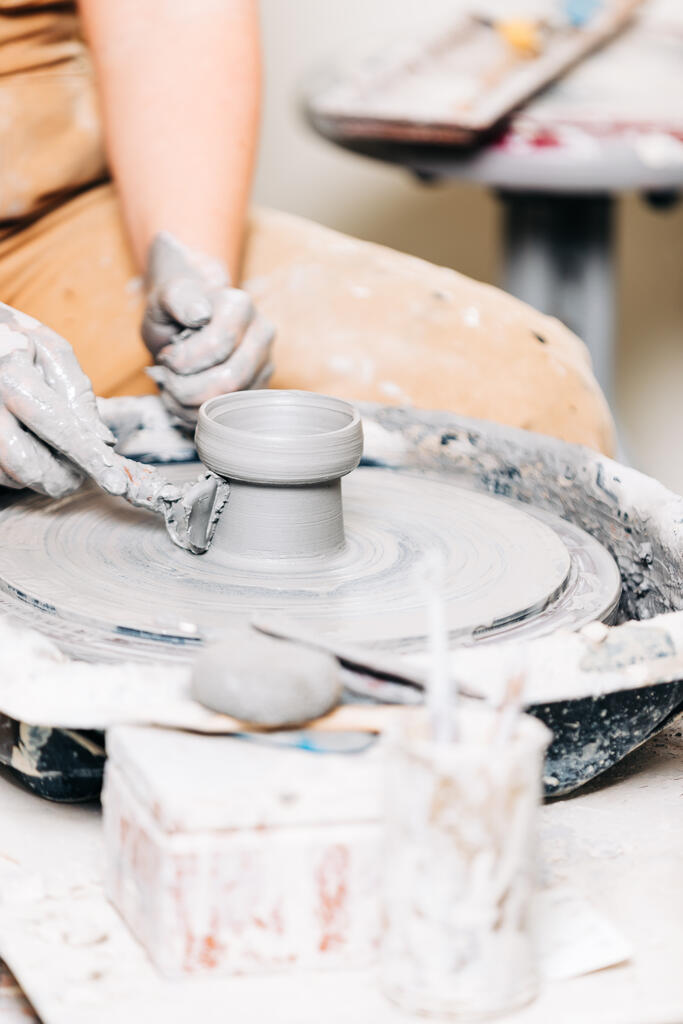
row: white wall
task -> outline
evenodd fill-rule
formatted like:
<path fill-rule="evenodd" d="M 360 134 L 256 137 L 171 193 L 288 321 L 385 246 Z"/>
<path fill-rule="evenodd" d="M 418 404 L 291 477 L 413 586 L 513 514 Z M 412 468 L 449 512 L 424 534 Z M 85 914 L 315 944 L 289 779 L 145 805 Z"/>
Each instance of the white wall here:
<path fill-rule="evenodd" d="M 256 201 L 303 215 L 348 233 L 407 251 L 489 282 L 497 282 L 499 254 L 499 212 L 496 200 L 484 190 L 468 185 L 420 186 L 404 172 L 349 154 L 316 137 L 302 119 L 297 103 L 308 76 L 364 37 L 377 39 L 450 14 L 459 0 L 262 0 L 266 85 L 263 135 L 255 191 Z M 624 439 L 634 464 L 683 493 L 683 389 L 683 204 L 665 214 L 650 210 L 635 195 L 623 199 L 618 216 L 617 253 L 620 292 L 619 319 L 618 411 Z"/>

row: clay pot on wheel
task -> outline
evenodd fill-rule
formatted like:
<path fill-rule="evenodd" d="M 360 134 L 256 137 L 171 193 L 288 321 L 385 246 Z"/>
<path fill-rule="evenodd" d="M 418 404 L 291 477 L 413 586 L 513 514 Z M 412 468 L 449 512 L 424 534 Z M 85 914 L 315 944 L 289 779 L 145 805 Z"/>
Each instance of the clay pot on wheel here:
<path fill-rule="evenodd" d="M 271 558 L 285 558 L 326 555 L 344 546 L 341 478 L 356 468 L 362 455 L 363 437 L 360 415 L 350 404 L 335 398 L 299 391 L 262 390 L 235 393 L 210 399 L 200 409 L 196 434 L 196 448 L 203 463 L 212 471 L 230 481 L 229 501 L 213 543 L 237 555 Z"/>

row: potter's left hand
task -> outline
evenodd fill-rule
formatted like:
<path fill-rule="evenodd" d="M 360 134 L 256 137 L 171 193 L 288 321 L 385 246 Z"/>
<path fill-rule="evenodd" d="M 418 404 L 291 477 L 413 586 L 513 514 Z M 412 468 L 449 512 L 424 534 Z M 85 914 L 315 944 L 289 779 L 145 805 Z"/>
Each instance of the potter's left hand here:
<path fill-rule="evenodd" d="M 194 426 L 199 406 L 208 399 L 220 394 L 266 386 L 272 372 L 270 356 L 275 330 L 255 309 L 250 296 L 242 290 L 230 287 L 227 271 L 219 262 L 189 249 L 167 232 L 156 235 L 150 250 L 147 272 L 147 300 L 141 333 L 157 364 L 148 371 L 161 388 L 163 402 L 183 424 Z"/>

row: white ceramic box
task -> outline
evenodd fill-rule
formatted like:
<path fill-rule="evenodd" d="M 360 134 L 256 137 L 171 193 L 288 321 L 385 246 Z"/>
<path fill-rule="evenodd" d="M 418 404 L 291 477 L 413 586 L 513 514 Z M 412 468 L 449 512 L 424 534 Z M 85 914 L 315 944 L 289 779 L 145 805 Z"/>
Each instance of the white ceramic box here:
<path fill-rule="evenodd" d="M 212 972 L 237 973 L 299 967 L 364 967 L 375 958 L 379 939 L 378 884 L 382 753 L 378 745 L 359 753 L 325 753 L 267 746 L 239 738 L 204 736 L 151 728 L 122 726 L 111 730 L 107 737 L 108 759 L 103 793 L 107 886 L 110 898 L 158 968 L 168 975 Z"/>

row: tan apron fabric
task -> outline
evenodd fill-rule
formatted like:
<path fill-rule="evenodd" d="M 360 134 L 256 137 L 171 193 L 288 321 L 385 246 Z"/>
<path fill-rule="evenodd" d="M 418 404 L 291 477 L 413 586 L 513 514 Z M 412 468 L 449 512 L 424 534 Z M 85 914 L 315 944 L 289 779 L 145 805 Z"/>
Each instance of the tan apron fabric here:
<path fill-rule="evenodd" d="M 496 289 L 400 253 L 352 239 L 292 216 L 261 210 L 253 213 L 245 241 L 244 282 L 260 308 L 277 325 L 274 386 L 313 389 L 353 399 L 445 409 L 542 432 L 611 452 L 615 438 L 609 410 L 591 372 L 585 347 L 566 328 Z M 72 6 L 0 0 L 0 299 L 42 320 L 70 341 L 99 395 L 138 394 L 156 390 L 143 370 L 150 361 L 139 334 L 143 298 L 142 283 L 128 247 L 113 186 L 108 181 L 90 62 Z"/>
<path fill-rule="evenodd" d="M 95 181 L 106 177 L 106 165 L 90 59 L 80 34 L 77 16 L 71 4 L 50 5 L 0 0 L 0 229 L 4 235 L 22 222 Z"/>

